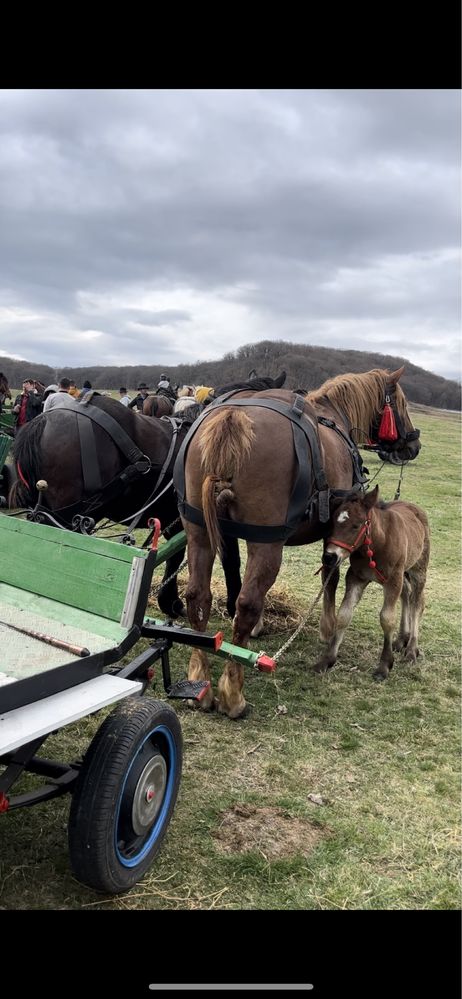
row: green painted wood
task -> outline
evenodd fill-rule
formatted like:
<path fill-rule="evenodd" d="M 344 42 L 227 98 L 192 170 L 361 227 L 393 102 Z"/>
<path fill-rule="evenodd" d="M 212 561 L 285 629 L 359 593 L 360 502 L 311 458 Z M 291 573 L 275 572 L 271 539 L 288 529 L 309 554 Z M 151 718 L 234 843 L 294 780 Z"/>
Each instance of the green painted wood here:
<path fill-rule="evenodd" d="M 3 531 L 11 531 L 34 540 L 41 539 L 48 541 L 52 544 L 62 545 L 65 535 L 67 548 L 69 548 L 101 554 L 107 557 L 131 564 L 134 555 L 147 559 L 148 551 L 144 549 L 123 545 L 117 542 L 79 534 L 69 531 L 64 531 L 45 525 L 38 524 L 25 520 L 10 517 L 0 514 L 0 551 L 3 546 Z"/>
<path fill-rule="evenodd" d="M 132 548 L 124 550 L 124 546 L 87 537 L 77 538 L 70 532 L 0 516 L 0 581 L 16 587 L 115 621 L 119 622 L 124 604 L 133 557 L 138 555 L 140 550 Z M 147 552 L 141 552 L 143 559 L 147 558 Z"/>
<path fill-rule="evenodd" d="M 171 539 L 163 543 L 159 548 L 156 554 L 156 560 L 155 564 L 156 566 L 164 562 L 179 551 L 184 550 L 186 546 L 186 535 L 184 531 L 181 531 Z"/>

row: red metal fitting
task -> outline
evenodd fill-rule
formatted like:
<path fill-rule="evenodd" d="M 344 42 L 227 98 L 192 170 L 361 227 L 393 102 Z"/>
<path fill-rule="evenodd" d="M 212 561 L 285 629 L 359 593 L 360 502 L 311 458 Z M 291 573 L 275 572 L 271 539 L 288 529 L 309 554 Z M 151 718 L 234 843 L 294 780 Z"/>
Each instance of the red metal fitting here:
<path fill-rule="evenodd" d="M 9 798 L 2 792 L 0 792 L 0 813 L 5 812 L 9 809 Z"/>
<path fill-rule="evenodd" d="M 211 686 L 211 682 L 207 680 L 207 686 L 202 689 L 198 694 L 196 698 L 197 701 L 201 701 L 210 688 Z"/>
<path fill-rule="evenodd" d="M 158 542 L 161 530 L 161 524 L 159 518 L 149 518 L 148 523 L 148 527 L 154 528 L 154 532 L 151 544 L 151 551 L 157 551 L 158 546 Z"/>
<path fill-rule="evenodd" d="M 260 671 L 267 672 L 271 672 L 275 671 L 276 667 L 276 661 L 267 655 L 263 654 L 257 658 L 256 662 L 256 666 Z"/>
<path fill-rule="evenodd" d="M 154 666 L 150 666 L 147 671 L 146 675 L 149 682 L 153 679 L 155 674 L 155 670 Z"/>
<path fill-rule="evenodd" d="M 214 635 L 214 650 L 217 651 L 221 646 L 224 638 L 224 634 L 223 632 L 219 632 Z"/>

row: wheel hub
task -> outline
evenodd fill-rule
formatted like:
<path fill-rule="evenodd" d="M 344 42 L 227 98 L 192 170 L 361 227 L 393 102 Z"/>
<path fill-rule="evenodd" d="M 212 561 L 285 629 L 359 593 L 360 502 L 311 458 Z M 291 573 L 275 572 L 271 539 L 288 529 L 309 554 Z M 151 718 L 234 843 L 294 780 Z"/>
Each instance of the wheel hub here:
<path fill-rule="evenodd" d="M 133 798 L 132 815 L 132 824 L 136 835 L 143 835 L 153 823 L 161 807 L 167 782 L 167 766 L 164 758 L 159 752 L 147 762 L 138 779 Z"/>

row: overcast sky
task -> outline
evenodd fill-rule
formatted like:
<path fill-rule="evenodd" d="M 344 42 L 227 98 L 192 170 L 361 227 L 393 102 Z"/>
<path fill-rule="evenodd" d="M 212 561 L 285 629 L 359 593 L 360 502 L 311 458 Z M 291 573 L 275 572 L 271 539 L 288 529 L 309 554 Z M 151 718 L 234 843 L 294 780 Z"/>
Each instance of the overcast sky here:
<path fill-rule="evenodd" d="M 460 91 L 440 90 L 2 90 L 0 98 L 0 353 L 61 367 L 100 364 L 171 364 L 218 358 L 243 344 L 270 339 L 396 354 L 445 377 L 460 378 Z"/>

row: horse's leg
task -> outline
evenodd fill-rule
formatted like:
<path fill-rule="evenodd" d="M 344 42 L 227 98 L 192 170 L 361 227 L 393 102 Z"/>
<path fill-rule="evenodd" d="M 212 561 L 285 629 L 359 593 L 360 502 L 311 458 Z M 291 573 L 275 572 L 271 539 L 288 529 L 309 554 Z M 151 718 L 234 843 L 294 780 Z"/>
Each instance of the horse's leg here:
<path fill-rule="evenodd" d="M 395 615 L 397 602 L 403 589 L 404 573 L 403 569 L 397 569 L 392 576 L 383 586 L 384 594 L 384 601 L 380 613 L 380 621 L 384 636 L 384 642 L 380 659 L 376 669 L 373 674 L 375 679 L 379 680 L 383 680 L 387 678 L 394 662 L 392 643 L 392 639 L 395 622 Z"/>
<path fill-rule="evenodd" d="M 227 537 L 222 539 L 222 564 L 225 577 L 227 592 L 227 610 L 230 617 L 234 618 L 236 603 L 242 585 L 241 581 L 240 568 L 241 563 L 240 556 L 238 538 Z"/>
<path fill-rule="evenodd" d="M 283 547 L 282 543 L 272 544 L 252 544 L 247 544 L 248 556 L 243 585 L 237 601 L 235 618 L 233 624 L 233 643 L 242 647 L 247 647 L 251 631 L 261 615 L 263 607 L 265 595 L 276 579 L 281 564 Z M 242 665 L 227 659 L 223 673 L 218 683 L 218 699 L 217 704 L 219 711 L 234 719 L 243 716 L 246 704 L 243 694 L 244 670 Z"/>
<path fill-rule="evenodd" d="M 329 642 L 336 632 L 335 597 L 340 575 L 340 567 L 338 566 L 333 570 L 332 575 L 324 589 L 323 598 L 323 607 L 320 620 L 320 634 L 321 640 Z M 331 567 L 323 566 L 321 575 L 323 585 L 325 585 L 331 571 Z M 327 542 L 325 540 L 324 545 L 324 552 Z"/>
<path fill-rule="evenodd" d="M 184 605 L 178 594 L 178 582 L 176 573 L 184 557 L 184 551 L 180 551 L 167 560 L 162 581 L 157 598 L 159 607 L 163 613 L 172 618 L 184 615 Z M 173 574 L 173 578 L 168 583 L 163 581 L 169 579 Z"/>
<path fill-rule="evenodd" d="M 414 566 L 409 573 L 411 590 L 410 601 L 410 619 L 409 638 L 406 649 L 405 656 L 405 660 L 409 662 L 415 662 L 420 653 L 418 646 L 419 624 L 425 605 L 424 594 L 424 590 L 426 579 L 426 567 Z"/>
<path fill-rule="evenodd" d="M 333 667 L 336 661 L 339 649 L 344 637 L 345 632 L 351 620 L 355 608 L 362 596 L 369 582 L 358 579 L 350 566 L 347 572 L 345 586 L 345 594 L 339 609 L 334 633 L 331 638 L 327 648 L 319 661 L 315 664 L 314 669 L 317 672 L 324 672 Z"/>
<path fill-rule="evenodd" d="M 211 607 L 212 597 L 210 587 L 210 582 L 214 558 L 208 539 L 207 533 L 204 529 L 192 524 L 187 524 L 189 580 L 186 591 L 186 599 L 188 616 L 191 627 L 200 632 L 206 631 Z M 188 673 L 188 680 L 210 680 L 210 673 L 207 655 L 202 649 L 194 648 L 190 658 Z M 204 710 L 210 710 L 214 705 L 214 698 L 211 686 L 200 702 L 200 707 Z"/>
<path fill-rule="evenodd" d="M 407 574 L 404 574 L 403 587 L 401 594 L 401 616 L 399 630 L 398 634 L 393 643 L 393 651 L 401 651 L 406 649 L 409 640 L 410 632 L 410 611 L 411 585 Z"/>

